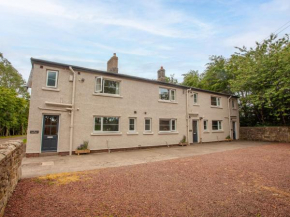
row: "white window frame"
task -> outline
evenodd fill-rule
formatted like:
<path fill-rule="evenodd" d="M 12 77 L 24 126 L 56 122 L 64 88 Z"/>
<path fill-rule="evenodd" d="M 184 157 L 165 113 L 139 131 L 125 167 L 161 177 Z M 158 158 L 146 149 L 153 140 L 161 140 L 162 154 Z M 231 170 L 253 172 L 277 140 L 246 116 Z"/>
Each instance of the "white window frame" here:
<path fill-rule="evenodd" d="M 220 120 L 212 120 L 212 131 L 222 131 L 223 130 L 222 121 Z M 213 129 L 213 122 L 216 121 L 218 122 L 218 129 Z"/>
<path fill-rule="evenodd" d="M 137 118 L 131 117 L 129 117 L 129 127 L 128 131 L 131 132 L 136 132 L 136 128 Z M 130 121 L 131 119 L 134 120 L 134 125 L 133 123 L 134 129 L 132 130 L 130 130 L 130 124 L 131 126 Z"/>
<path fill-rule="evenodd" d="M 177 130 L 177 119 L 175 118 L 168 118 L 170 119 L 164 118 L 160 118 L 159 121 L 159 132 L 176 132 Z M 165 120 L 168 121 L 169 119 L 169 121 L 170 127 L 169 125 L 170 130 L 168 131 L 161 131 L 160 128 L 160 122 L 161 120 Z M 172 122 L 175 121 L 175 128 L 173 131 L 172 126 Z"/>
<path fill-rule="evenodd" d="M 236 102 L 235 101 L 237 100 L 232 99 L 232 108 L 235 109 L 236 107 Z"/>
<path fill-rule="evenodd" d="M 211 96 L 210 101 L 210 103 L 212 103 L 211 98 L 216 98 L 217 105 L 213 105 L 211 104 L 212 107 L 221 107 L 221 97 L 215 96 Z"/>
<path fill-rule="evenodd" d="M 203 120 L 203 131 L 207 132 L 208 130 L 208 120 L 204 119 L 206 120 Z M 205 128 L 206 125 L 206 130 Z M 205 123 L 206 123 L 206 124 L 205 125 Z"/>
<path fill-rule="evenodd" d="M 58 71 L 52 70 L 47 70 L 46 81 L 46 87 L 51 88 L 57 88 L 58 84 Z M 56 73 L 55 86 L 48 86 L 48 76 L 49 72 L 55 72 Z"/>
<path fill-rule="evenodd" d="M 174 89 L 166 87 L 159 87 L 158 91 L 159 89 L 159 100 L 164 101 L 168 101 L 175 102 L 176 100 L 176 91 L 177 93 L 176 89 Z M 160 97 L 160 89 L 167 89 L 169 92 L 168 91 L 169 95 L 169 99 L 168 100 L 162 99 Z M 172 101 L 171 97 L 172 99 L 172 92 L 174 92 L 174 98 Z"/>
<path fill-rule="evenodd" d="M 96 78 L 95 76 L 95 93 L 102 94 L 107 95 L 105 94 L 111 95 L 115 95 L 119 96 L 120 95 L 120 90 L 121 82 L 120 80 L 116 80 L 108 78 L 105 78 L 101 76 L 97 76 Z M 117 94 L 108 93 L 104 93 L 104 82 L 107 81 L 113 81 L 119 83 L 118 91 L 119 93 Z M 101 90 L 97 90 L 96 88 L 97 86 L 97 79 L 101 79 Z"/>
<path fill-rule="evenodd" d="M 193 104 L 196 105 L 198 104 L 198 93 L 193 93 Z M 196 103 L 195 100 L 195 95 L 196 97 Z"/>
<path fill-rule="evenodd" d="M 144 132 L 152 132 L 152 118 L 145 118 L 144 121 Z M 149 120 L 150 122 L 150 130 L 146 130 L 146 120 Z"/>
<path fill-rule="evenodd" d="M 93 132 L 96 133 L 120 133 L 120 117 L 118 116 L 94 116 L 93 121 L 94 121 L 93 124 Z M 109 118 L 118 118 L 118 131 L 103 131 L 103 119 L 104 117 Z M 97 118 L 101 118 L 101 130 L 97 131 L 95 129 L 95 119 Z"/>

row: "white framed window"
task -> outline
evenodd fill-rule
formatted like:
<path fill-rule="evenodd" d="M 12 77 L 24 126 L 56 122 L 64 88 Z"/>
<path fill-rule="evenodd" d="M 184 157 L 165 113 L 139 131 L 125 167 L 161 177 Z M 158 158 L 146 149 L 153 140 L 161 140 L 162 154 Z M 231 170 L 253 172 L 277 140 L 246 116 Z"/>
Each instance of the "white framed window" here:
<path fill-rule="evenodd" d="M 159 119 L 159 131 L 164 132 L 169 132 L 176 131 L 176 119 Z"/>
<path fill-rule="evenodd" d="M 222 130 L 222 121 L 219 121 L 216 120 L 212 121 L 212 130 L 217 131 L 218 130 Z"/>
<path fill-rule="evenodd" d="M 119 95 L 120 91 L 120 81 L 112 80 L 101 77 L 96 77 L 95 82 L 95 93 L 97 93 L 112 94 Z"/>
<path fill-rule="evenodd" d="M 206 131 L 208 130 L 208 120 L 205 120 L 203 121 L 204 131 Z"/>
<path fill-rule="evenodd" d="M 233 109 L 237 107 L 235 107 L 236 104 L 234 99 L 232 99 L 232 107 Z"/>
<path fill-rule="evenodd" d="M 94 117 L 94 132 L 119 132 L 119 117 L 101 117 L 98 116 Z"/>
<path fill-rule="evenodd" d="M 211 96 L 211 104 L 212 106 L 221 107 L 221 98 L 219 97 Z"/>
<path fill-rule="evenodd" d="M 129 132 L 135 132 L 136 130 L 136 118 L 129 118 Z"/>
<path fill-rule="evenodd" d="M 176 91 L 175 89 L 171 89 L 160 87 L 159 88 L 159 99 L 162 100 L 171 101 L 175 101 L 176 99 Z"/>
<path fill-rule="evenodd" d="M 47 87 L 51 87 L 56 88 L 57 86 L 58 75 L 58 71 L 54 71 L 48 70 L 47 73 L 46 85 Z"/>
<path fill-rule="evenodd" d="M 145 118 L 145 124 L 144 129 L 145 127 L 145 132 L 151 132 L 152 130 L 152 119 L 150 118 Z"/>
<path fill-rule="evenodd" d="M 193 96 L 193 104 L 198 104 L 198 93 L 194 93 Z"/>

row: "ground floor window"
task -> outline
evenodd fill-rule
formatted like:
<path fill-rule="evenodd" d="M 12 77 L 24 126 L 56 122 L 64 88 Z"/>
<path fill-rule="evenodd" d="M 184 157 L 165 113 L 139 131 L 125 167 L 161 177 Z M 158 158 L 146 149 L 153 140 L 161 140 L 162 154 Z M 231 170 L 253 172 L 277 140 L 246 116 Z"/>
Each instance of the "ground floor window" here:
<path fill-rule="evenodd" d="M 208 121 L 206 120 L 204 120 L 203 124 L 204 122 L 204 131 L 207 131 L 208 129 Z"/>
<path fill-rule="evenodd" d="M 133 132 L 136 131 L 136 118 L 129 118 L 129 131 Z"/>
<path fill-rule="evenodd" d="M 94 131 L 99 132 L 118 132 L 119 130 L 119 117 L 94 117 L 95 122 L 94 125 Z"/>
<path fill-rule="evenodd" d="M 212 130 L 222 130 L 222 121 L 212 121 Z"/>
<path fill-rule="evenodd" d="M 152 131 L 151 127 L 152 129 L 152 122 L 151 124 L 152 119 L 150 118 L 145 118 L 145 131 L 151 132 Z"/>
<path fill-rule="evenodd" d="M 176 131 L 176 119 L 160 119 L 159 122 L 159 131 Z"/>

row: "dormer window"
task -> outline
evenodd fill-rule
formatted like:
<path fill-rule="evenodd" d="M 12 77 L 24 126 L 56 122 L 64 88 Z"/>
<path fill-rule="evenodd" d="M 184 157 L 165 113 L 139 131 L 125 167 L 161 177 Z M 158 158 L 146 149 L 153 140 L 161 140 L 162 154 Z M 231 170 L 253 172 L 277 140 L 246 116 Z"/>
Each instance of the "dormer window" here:
<path fill-rule="evenodd" d="M 108 79 L 101 77 L 96 77 L 95 89 L 95 93 L 113 94 L 119 95 L 119 90 L 120 82 L 118 81 Z"/>
<path fill-rule="evenodd" d="M 171 101 L 175 101 L 176 99 L 176 90 L 174 89 L 169 89 L 161 87 L 159 89 L 159 98 L 160 100 Z"/>

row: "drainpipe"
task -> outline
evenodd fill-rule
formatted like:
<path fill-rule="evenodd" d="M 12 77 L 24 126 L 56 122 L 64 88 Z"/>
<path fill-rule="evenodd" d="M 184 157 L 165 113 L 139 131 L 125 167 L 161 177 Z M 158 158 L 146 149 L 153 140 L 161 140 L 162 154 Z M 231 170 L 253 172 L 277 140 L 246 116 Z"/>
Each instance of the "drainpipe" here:
<path fill-rule="evenodd" d="M 73 81 L 72 98 L 72 104 L 71 102 L 72 106 L 71 114 L 70 131 L 70 142 L 69 151 L 69 155 L 72 155 L 73 138 L 73 131 L 74 115 L 74 110 L 75 94 L 76 78 L 76 72 L 71 68 L 73 67 L 69 66 L 69 70 L 73 73 Z"/>
<path fill-rule="evenodd" d="M 230 138 L 232 138 L 231 127 L 231 118 L 230 120 L 231 114 L 230 104 L 230 100 L 232 97 L 231 95 L 228 99 L 228 103 L 229 115 L 229 132 Z"/>
<path fill-rule="evenodd" d="M 188 99 L 189 91 L 192 89 L 187 89 L 186 96 L 186 114 L 187 128 L 187 142 L 189 145 L 189 121 L 188 106 Z"/>

